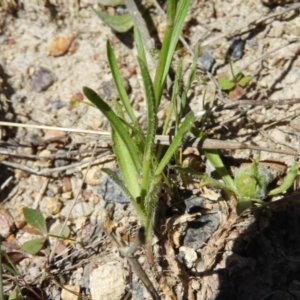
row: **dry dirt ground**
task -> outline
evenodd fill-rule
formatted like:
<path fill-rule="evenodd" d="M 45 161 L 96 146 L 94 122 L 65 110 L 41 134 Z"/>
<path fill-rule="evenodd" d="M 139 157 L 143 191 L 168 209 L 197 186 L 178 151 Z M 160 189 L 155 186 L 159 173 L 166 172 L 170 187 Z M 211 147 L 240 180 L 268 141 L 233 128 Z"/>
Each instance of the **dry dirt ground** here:
<path fill-rule="evenodd" d="M 92 7 L 114 13 L 119 9 L 102 5 L 100 0 L 40 1 L 18 1 L 0 1 L 0 121 L 57 127 L 70 128 L 69 132 L 47 128 L 1 126 L 0 155 L 0 231 L 3 249 L 17 270 L 18 274 L 3 268 L 3 286 L 6 296 L 18 288 L 23 299 L 82 299 L 152 299 L 105 230 L 108 222 L 124 241 L 131 241 L 139 225 L 135 213 L 113 184 L 101 172 L 101 166 L 115 168 L 116 164 L 108 143 L 95 134 L 71 132 L 71 129 L 109 131 L 108 123 L 96 109 L 86 104 L 82 92 L 83 85 L 92 88 L 109 101 L 116 94 L 106 58 L 106 40 L 111 41 L 136 114 L 143 123 L 145 108 L 133 43 L 132 31 L 123 34 L 115 33 L 92 12 Z M 189 95 L 189 106 L 198 116 L 198 125 L 211 138 L 226 140 L 298 153 L 300 124 L 298 111 L 300 104 L 288 100 L 299 97 L 300 63 L 300 28 L 299 5 L 296 1 L 238 0 L 227 1 L 219 0 L 205 1 L 193 0 L 182 34 L 192 50 L 199 42 L 202 54 L 207 53 L 208 60 L 213 56 L 214 62 L 209 74 L 198 73 Z M 159 220 L 153 240 L 154 264 L 149 262 L 142 247 L 135 254 L 158 292 L 160 299 L 259 299 L 300 299 L 300 207 L 297 195 L 297 182 L 277 204 L 268 208 L 248 210 L 238 218 L 221 197 L 220 191 L 198 187 L 192 182 L 186 191 L 179 186 L 174 193 L 176 200 L 162 197 L 159 203 Z M 37 209 L 45 216 L 49 230 L 67 220 L 70 240 L 59 241 L 51 237 L 37 255 L 31 255 L 19 250 L 23 243 L 37 237 L 24 220 L 23 207 Z M 294 161 L 296 155 L 263 151 L 260 159 L 268 162 L 268 168 L 274 171 L 274 185 L 279 184 Z M 244 68 L 243 74 L 253 78 L 245 87 L 237 87 L 231 98 L 215 84 L 213 79 L 230 76 L 229 56 L 234 68 Z M 144 13 L 153 19 L 148 28 L 159 46 L 159 39 L 166 28 L 163 13 L 150 0 L 143 3 Z M 272 100 L 277 105 L 261 106 L 242 106 L 220 110 L 202 119 L 201 112 L 214 106 L 243 100 L 238 99 L 262 101 Z M 227 166 L 233 169 L 257 154 L 247 150 L 221 150 Z M 186 80 L 192 60 L 191 54 L 181 44 L 176 51 L 174 66 L 182 56 Z M 202 155 L 195 149 L 186 149 L 184 154 L 193 154 L 202 171 L 210 172 Z M 160 111 L 160 124 L 169 101 L 166 97 Z M 196 197 L 193 201 L 186 200 L 192 195 Z M 165 1 L 159 1 L 164 10 Z M 3 264 L 10 265 L 3 257 Z"/>

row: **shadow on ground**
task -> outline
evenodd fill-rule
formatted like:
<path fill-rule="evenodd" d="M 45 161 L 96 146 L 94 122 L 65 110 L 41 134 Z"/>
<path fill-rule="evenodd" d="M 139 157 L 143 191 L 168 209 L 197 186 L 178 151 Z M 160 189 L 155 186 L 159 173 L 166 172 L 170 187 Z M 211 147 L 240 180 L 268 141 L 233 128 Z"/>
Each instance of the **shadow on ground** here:
<path fill-rule="evenodd" d="M 250 225 L 250 227 L 243 231 L 235 241 L 233 247 L 233 254 L 227 257 L 225 269 L 219 269 L 218 272 L 220 283 L 220 291 L 214 300 L 250 300 L 255 299 L 259 300 L 292 299 L 300 299 L 300 200 L 295 198 L 290 201 L 280 201 L 281 203 L 276 206 L 257 210 L 255 213 L 255 222 Z"/>

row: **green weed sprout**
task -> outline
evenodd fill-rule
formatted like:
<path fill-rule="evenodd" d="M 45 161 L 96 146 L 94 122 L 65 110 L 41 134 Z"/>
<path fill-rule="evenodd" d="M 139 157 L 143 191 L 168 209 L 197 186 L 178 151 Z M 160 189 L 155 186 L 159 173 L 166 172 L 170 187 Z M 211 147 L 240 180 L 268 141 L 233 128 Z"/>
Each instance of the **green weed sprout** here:
<path fill-rule="evenodd" d="M 110 106 L 95 92 L 87 87 L 83 87 L 84 94 L 103 114 L 110 122 L 113 147 L 123 179 L 118 176 L 116 172 L 108 169 L 103 169 L 124 191 L 128 196 L 138 215 L 141 225 L 145 228 L 146 248 L 151 254 L 151 240 L 153 219 L 158 199 L 158 190 L 161 182 L 164 177 L 164 169 L 182 142 L 183 137 L 190 129 L 194 122 L 194 116 L 192 112 L 186 115 L 184 121 L 177 126 L 175 135 L 164 155 L 160 155 L 161 151 L 155 151 L 155 137 L 157 129 L 157 110 L 161 101 L 163 91 L 170 66 L 184 20 L 191 0 L 167 0 L 167 27 L 161 50 L 158 56 L 157 66 L 153 82 L 150 75 L 145 51 L 140 33 L 138 28 L 134 27 L 134 36 L 138 55 L 137 59 L 142 77 L 147 113 L 147 131 L 143 132 L 134 113 L 125 90 L 113 50 L 109 42 L 107 44 L 107 55 L 112 75 L 120 97 L 121 102 L 117 109 Z"/>
<path fill-rule="evenodd" d="M 21 246 L 21 250 L 30 254 L 37 254 L 42 248 L 46 240 L 49 236 L 60 238 L 67 238 L 70 233 L 70 229 L 66 226 L 65 226 L 61 237 L 55 235 L 60 232 L 62 224 L 54 228 L 49 234 L 46 226 L 46 222 L 44 216 L 38 211 L 34 209 L 28 208 L 23 208 L 23 212 L 26 222 L 34 228 L 41 237 L 26 242 Z"/>
<path fill-rule="evenodd" d="M 237 198 L 237 205 L 236 210 L 238 215 L 248 208 L 251 207 L 254 202 L 264 205 L 269 203 L 262 201 L 267 197 L 283 193 L 292 185 L 298 172 L 298 163 L 294 163 L 283 182 L 280 186 L 268 192 L 268 185 L 270 181 L 270 175 L 267 169 L 259 165 L 260 156 L 256 157 L 253 161 L 251 165 L 241 167 L 236 173 L 233 180 L 231 177 L 216 150 L 206 150 L 205 153 L 207 159 L 211 162 L 223 179 L 224 183 L 218 181 L 206 175 L 201 174 L 189 168 L 184 171 L 194 174 L 196 176 L 201 178 L 201 186 L 209 185 L 224 190 L 227 194 L 228 199 L 233 195 Z M 183 170 L 183 168 L 176 167 L 179 169 Z"/>
<path fill-rule="evenodd" d="M 244 89 L 249 83 L 253 78 L 252 76 L 246 76 L 237 69 L 233 69 L 231 65 L 231 76 L 233 78 L 229 78 L 230 76 L 224 76 L 218 79 L 218 83 L 222 91 L 224 91 L 228 93 L 229 94 L 229 98 L 235 100 L 240 99 L 245 93 Z"/>
<path fill-rule="evenodd" d="M 235 175 L 234 181 L 235 187 L 235 192 L 239 200 L 237 208 L 237 213 L 240 214 L 244 210 L 252 205 L 252 202 L 257 202 L 261 204 L 266 204 L 261 199 L 271 196 L 279 194 L 284 192 L 293 184 L 294 180 L 297 175 L 298 171 L 298 164 L 294 163 L 290 169 L 285 179 L 281 185 L 275 189 L 267 192 L 268 185 L 270 181 L 270 175 L 267 169 L 259 165 L 259 155 L 253 162 L 250 166 L 245 166 L 240 168 Z"/>

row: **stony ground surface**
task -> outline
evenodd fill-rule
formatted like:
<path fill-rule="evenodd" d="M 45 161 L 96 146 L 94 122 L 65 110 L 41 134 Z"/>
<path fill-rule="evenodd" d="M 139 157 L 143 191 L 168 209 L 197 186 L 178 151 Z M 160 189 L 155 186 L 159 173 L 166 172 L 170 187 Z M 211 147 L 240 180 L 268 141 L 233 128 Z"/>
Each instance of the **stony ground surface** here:
<path fill-rule="evenodd" d="M 19 272 L 19 276 L 7 270 L 3 274 L 4 292 L 9 294 L 18 287 L 24 299 L 77 299 L 76 293 L 83 299 L 125 299 L 131 289 L 133 299 L 152 299 L 106 232 L 108 222 L 125 242 L 132 240 L 138 227 L 137 216 L 117 188 L 101 174 L 101 166 L 117 167 L 109 146 L 98 134 L 66 132 L 57 129 L 28 127 L 1 127 L 0 147 L 0 201 L 0 232 L 4 249 Z M 210 76 L 199 72 L 189 96 L 189 106 L 198 116 L 198 125 L 212 138 L 295 152 L 299 149 L 299 103 L 290 104 L 288 99 L 299 98 L 298 82 L 300 78 L 299 40 L 300 30 L 299 4 L 292 1 L 242 0 L 223 1 L 219 0 L 203 1 L 192 1 L 182 35 L 192 50 L 200 43 L 203 65 L 209 66 Z M 103 5 L 98 1 L 18 1 L 1 2 L 0 11 L 0 121 L 83 130 L 109 131 L 108 123 L 95 108 L 86 105 L 82 92 L 83 85 L 92 88 L 109 101 L 116 94 L 106 57 L 106 40 L 111 41 L 136 115 L 143 122 L 145 108 L 131 32 L 123 34 L 115 33 L 93 13 L 92 7 L 114 14 L 118 9 Z M 153 266 L 148 262 L 144 250 L 140 249 L 136 254 L 162 299 L 300 299 L 300 276 L 299 203 L 296 196 L 281 200 L 279 204 L 267 209 L 255 209 L 237 217 L 220 197 L 220 191 L 196 187 L 194 183 L 187 191 L 177 191 L 176 205 L 170 200 L 159 208 L 161 228 L 156 228 L 153 243 L 155 261 Z M 56 239 L 50 238 L 37 255 L 26 254 L 19 249 L 23 243 L 37 237 L 26 224 L 23 214 L 23 207 L 38 209 L 46 217 L 49 230 L 63 223 L 66 219 L 72 241 L 59 242 L 55 248 Z M 261 159 L 268 162 L 268 168 L 275 170 L 274 185 L 280 182 L 295 159 L 292 154 L 261 152 Z M 203 110 L 240 99 L 257 100 L 284 100 L 280 105 L 252 107 L 248 106 L 221 110 L 204 119 L 200 117 Z M 237 86 L 231 94 L 222 91 L 215 81 L 223 77 L 231 78 L 230 59 L 234 68 L 244 68 L 243 74 L 253 78 L 245 87 Z M 165 28 L 164 14 L 150 1 L 144 1 L 145 14 L 152 18 L 152 25 L 148 28 L 158 44 Z M 249 150 L 227 150 L 222 149 L 226 165 L 233 169 L 248 161 L 253 153 Z M 175 67 L 179 57 L 183 57 L 186 80 L 192 60 L 190 52 L 180 45 L 175 56 Z M 205 169 L 203 158 L 195 149 L 187 149 L 185 153 L 196 156 L 196 163 Z M 165 98 L 160 109 L 160 121 L 169 102 Z M 54 259 L 49 263 L 52 249 L 56 249 Z M 299 188 L 296 184 L 285 196 Z M 193 194 L 197 197 L 191 201 L 187 199 Z M 163 10 L 165 1 L 160 1 Z"/>

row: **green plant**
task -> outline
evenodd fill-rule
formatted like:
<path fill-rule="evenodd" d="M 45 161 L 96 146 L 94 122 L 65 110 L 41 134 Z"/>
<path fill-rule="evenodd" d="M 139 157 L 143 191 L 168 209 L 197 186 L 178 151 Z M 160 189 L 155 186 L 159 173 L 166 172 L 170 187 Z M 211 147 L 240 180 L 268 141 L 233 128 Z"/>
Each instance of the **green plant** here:
<path fill-rule="evenodd" d="M 252 206 L 253 201 L 263 205 L 266 205 L 270 203 L 262 201 L 267 197 L 276 195 L 285 192 L 293 183 L 298 171 L 298 163 L 294 163 L 282 184 L 278 187 L 268 192 L 268 185 L 270 181 L 270 175 L 267 169 L 259 165 L 260 156 L 256 157 L 253 161 L 251 165 L 241 167 L 236 173 L 233 179 L 231 178 L 218 153 L 214 150 L 206 150 L 205 154 L 207 158 L 212 164 L 223 179 L 224 183 L 218 181 L 208 176 L 208 175 L 199 173 L 189 168 L 175 167 L 177 168 L 193 174 L 201 179 L 201 186 L 208 185 L 224 190 L 227 194 L 227 198 L 235 197 L 237 201 L 236 210 L 239 215 L 246 209 Z"/>
<path fill-rule="evenodd" d="M 110 122 L 112 133 L 113 148 L 123 178 L 118 177 L 117 173 L 111 170 L 102 169 L 108 174 L 121 186 L 131 201 L 138 215 L 141 225 L 145 228 L 146 246 L 151 254 L 151 245 L 152 223 L 158 199 L 158 190 L 162 179 L 169 185 L 164 175 L 164 169 L 179 147 L 186 132 L 189 131 L 194 122 L 194 116 L 192 112 L 188 113 L 181 124 L 178 120 L 174 137 L 165 153 L 161 155 L 162 151 L 155 149 L 155 137 L 157 129 L 157 110 L 159 106 L 173 55 L 189 5 L 190 0 L 168 0 L 167 5 L 167 27 L 161 50 L 159 54 L 154 80 L 152 80 L 148 67 L 146 54 L 139 30 L 135 26 L 134 35 L 138 55 L 137 59 L 142 77 L 147 111 L 147 132 L 143 132 L 135 116 L 124 87 L 113 50 L 109 42 L 107 44 L 107 54 L 110 67 L 122 104 L 115 102 L 115 109 L 110 106 L 98 95 L 88 87 L 83 88 L 84 94 L 104 115 Z M 176 95 L 173 90 L 173 99 Z"/>
<path fill-rule="evenodd" d="M 231 79 L 229 75 L 221 75 L 219 79 L 218 78 L 218 83 L 221 89 L 229 94 L 229 98 L 233 100 L 237 100 L 244 96 L 245 93 L 244 86 L 245 88 L 252 79 L 252 76 L 246 76 L 237 69 L 232 69 L 231 67 Z"/>
<path fill-rule="evenodd" d="M 60 232 L 61 226 L 60 224 L 54 228 L 51 232 L 48 232 L 45 219 L 42 214 L 38 211 L 34 209 L 28 208 L 24 208 L 23 211 L 26 222 L 32 227 L 35 233 L 42 236 L 42 237 L 25 242 L 21 247 L 22 252 L 23 251 L 31 254 L 35 254 L 39 252 L 43 246 L 47 238 L 51 236 L 51 237 L 62 238 L 68 238 L 70 231 L 68 227 L 64 227 L 62 234 L 62 236 L 58 237 L 56 233 Z"/>

